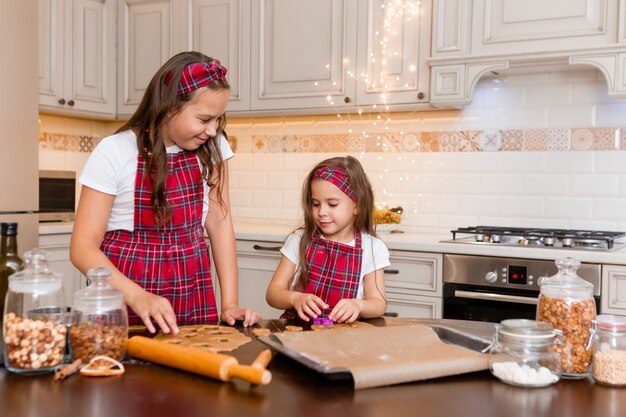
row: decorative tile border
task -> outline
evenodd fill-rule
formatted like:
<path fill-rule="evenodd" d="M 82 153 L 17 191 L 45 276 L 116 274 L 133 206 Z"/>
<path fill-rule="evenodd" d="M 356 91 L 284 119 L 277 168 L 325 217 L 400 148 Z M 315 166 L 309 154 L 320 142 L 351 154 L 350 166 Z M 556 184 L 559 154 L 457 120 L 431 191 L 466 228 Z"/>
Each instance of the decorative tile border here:
<path fill-rule="evenodd" d="M 76 135 L 42 132 L 39 136 L 39 148 L 44 149 L 58 151 L 68 151 L 90 153 L 92 151 L 102 138 L 98 136 Z M 237 136 L 228 136 L 228 141 L 233 151 L 237 152 Z"/>
<path fill-rule="evenodd" d="M 369 152 L 409 153 L 416 152 L 483 152 L 506 151 L 599 151 L 626 150 L 626 128 L 552 128 L 548 129 L 480 130 L 454 131 L 438 131 L 367 134 L 342 133 L 338 134 L 278 135 L 252 135 L 250 147 L 252 153 L 321 153 L 344 152 L 348 153 Z M 45 133 L 40 133 L 39 142 L 41 148 L 58 151 L 91 152 L 101 139 L 97 136 Z M 230 135 L 228 140 L 234 152 L 238 150 L 239 137 Z"/>
<path fill-rule="evenodd" d="M 612 128 L 551 128 L 545 129 L 484 130 L 415 132 L 368 134 L 270 135 L 253 135 L 251 139 L 251 153 L 304 153 L 327 152 L 477 152 L 510 151 L 579 151 L 626 150 L 626 129 Z"/>

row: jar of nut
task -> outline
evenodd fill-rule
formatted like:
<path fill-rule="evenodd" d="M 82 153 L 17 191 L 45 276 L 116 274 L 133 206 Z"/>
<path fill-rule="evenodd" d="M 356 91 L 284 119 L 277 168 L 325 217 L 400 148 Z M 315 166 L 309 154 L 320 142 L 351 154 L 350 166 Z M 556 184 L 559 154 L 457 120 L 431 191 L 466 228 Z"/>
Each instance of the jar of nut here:
<path fill-rule="evenodd" d="M 593 376 L 594 380 L 599 383 L 605 385 L 620 387 L 626 386 L 626 317 L 617 316 L 605 314 L 600 314 L 593 323 L 591 345 L 592 343 L 593 364 L 592 362 Z"/>
<path fill-rule="evenodd" d="M 557 274 L 540 280 L 540 292 L 537 310 L 537 320 L 546 322 L 558 330 L 562 331 L 564 336 L 563 344 L 558 347 L 561 355 L 563 378 L 584 378 L 589 375 L 592 358 L 592 352 L 587 348 L 591 333 L 592 322 L 596 317 L 596 305 L 593 296 L 593 285 L 579 277 L 576 272 L 581 263 L 577 260 L 572 258 L 562 258 L 555 261 L 558 270 Z"/>
<path fill-rule="evenodd" d="M 70 345 L 73 358 L 80 359 L 86 363 L 95 357 L 103 355 L 118 360 L 123 359 L 125 352 L 127 340 L 128 326 L 127 310 L 123 300 L 123 294 L 109 285 L 108 281 L 112 272 L 106 268 L 96 268 L 87 271 L 87 277 L 90 282 L 89 286 L 75 293 L 73 304 L 73 320 L 70 332 Z"/>
<path fill-rule="evenodd" d="M 67 326 L 67 314 L 64 302 L 64 296 L 61 276 L 49 270 L 47 264 L 47 252 L 35 248 L 24 255 L 25 269 L 10 276 L 4 311 L 3 337 L 5 344 L 4 360 L 7 370 L 17 373 L 53 372 L 63 360 L 66 346 Z"/>

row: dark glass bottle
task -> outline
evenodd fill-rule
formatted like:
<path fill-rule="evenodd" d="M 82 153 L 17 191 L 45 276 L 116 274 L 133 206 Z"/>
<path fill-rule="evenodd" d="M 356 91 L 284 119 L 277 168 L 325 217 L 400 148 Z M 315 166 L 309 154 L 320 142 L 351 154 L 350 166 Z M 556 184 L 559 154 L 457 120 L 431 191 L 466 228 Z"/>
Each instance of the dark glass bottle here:
<path fill-rule="evenodd" d="M 4 311 L 5 300 L 8 287 L 8 280 L 9 276 L 23 269 L 23 260 L 18 256 L 17 243 L 17 230 L 18 224 L 14 222 L 2 222 L 0 225 L 0 306 L 0 312 Z M 0 320 L 2 320 L 1 315 Z"/>

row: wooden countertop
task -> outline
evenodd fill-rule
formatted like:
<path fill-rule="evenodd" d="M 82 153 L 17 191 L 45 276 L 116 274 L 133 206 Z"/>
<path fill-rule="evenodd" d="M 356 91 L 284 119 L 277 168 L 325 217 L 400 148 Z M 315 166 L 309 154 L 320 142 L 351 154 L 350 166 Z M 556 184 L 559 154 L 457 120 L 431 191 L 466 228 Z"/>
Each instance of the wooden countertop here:
<path fill-rule="evenodd" d="M 331 381 L 282 355 L 276 355 L 270 365 L 274 380 L 269 385 L 256 387 L 238 380 L 225 383 L 189 373 L 151 364 L 129 361 L 124 376 L 107 378 L 71 377 L 63 381 L 53 381 L 51 375 L 29 376 L 14 375 L 0 368 L 0 403 L 5 415 L 22 416 L 112 416 L 116 417 L 205 416 L 357 416 L 380 417 L 384 416 L 491 417 L 523 417 L 562 416 L 609 417 L 621 415 L 626 408 L 626 390 L 595 385 L 591 380 L 562 380 L 550 387 L 538 389 L 519 388 L 500 383 L 487 371 L 406 384 L 354 391 L 350 380 Z M 231 353 L 242 363 L 250 363 L 265 346 L 254 340 Z M 484 335 L 490 332 L 485 323 L 462 322 L 465 331 L 473 328 Z"/>

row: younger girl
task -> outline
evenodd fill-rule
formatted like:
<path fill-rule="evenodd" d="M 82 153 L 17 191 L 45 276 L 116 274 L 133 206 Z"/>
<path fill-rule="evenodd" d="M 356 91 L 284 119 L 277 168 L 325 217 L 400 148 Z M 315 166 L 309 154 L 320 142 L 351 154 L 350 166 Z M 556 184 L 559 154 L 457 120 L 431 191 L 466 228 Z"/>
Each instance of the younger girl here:
<path fill-rule="evenodd" d="M 390 265 L 388 249 L 382 241 L 376 237 L 373 220 L 374 201 L 372 188 L 362 166 L 354 157 L 334 157 L 320 163 L 308 174 L 303 187 L 302 205 L 304 210 L 304 225 L 289 236 L 281 250 L 281 260 L 269 285 L 266 296 L 267 302 L 273 307 L 287 310 L 281 318 L 300 318 L 305 321 L 324 315 L 339 323 L 355 321 L 358 317 L 369 318 L 381 316 L 385 311 L 386 305 L 383 269 Z"/>
<path fill-rule="evenodd" d="M 154 75 L 134 115 L 113 135 L 102 140 L 89 158 L 80 180 L 83 185 L 71 241 L 71 261 L 84 273 L 90 268 L 105 266 L 113 271 L 109 284 L 123 292 L 125 302 L 130 307 L 129 322 L 134 325 L 143 322 L 150 332 L 156 331 L 153 320 L 163 332 L 177 334 L 179 324 L 215 323 L 218 319 L 210 272 L 210 262 L 204 231 L 208 233 L 221 291 L 221 320 L 233 325 L 236 320 L 242 320 L 244 326 L 252 325 L 261 318 L 256 312 L 238 307 L 237 267 L 234 232 L 229 208 L 228 159 L 233 156 L 224 132 L 225 114 L 229 93 L 225 67 L 218 61 L 196 52 L 183 52 L 169 59 Z"/>

